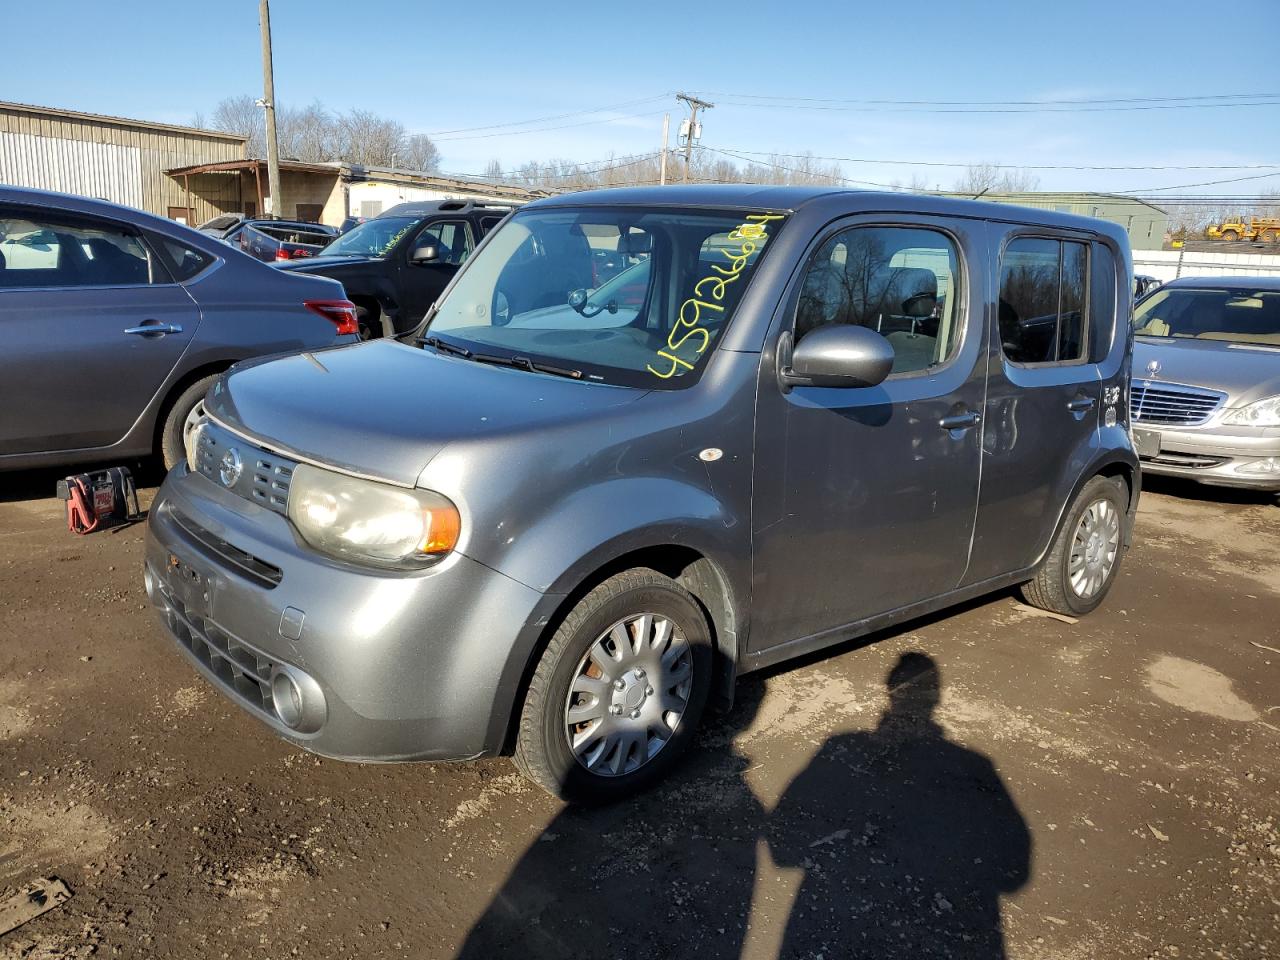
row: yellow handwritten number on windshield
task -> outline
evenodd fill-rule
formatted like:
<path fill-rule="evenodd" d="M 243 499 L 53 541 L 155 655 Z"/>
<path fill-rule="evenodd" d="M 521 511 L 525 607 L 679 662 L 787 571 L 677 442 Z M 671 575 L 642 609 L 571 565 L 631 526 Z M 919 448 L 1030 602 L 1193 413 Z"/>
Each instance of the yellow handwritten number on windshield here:
<path fill-rule="evenodd" d="M 728 286 L 738 281 L 758 247 L 755 241 L 767 239 L 766 223 L 784 218 L 780 215 L 753 214 L 727 235 L 727 239 L 738 244 L 737 248 L 726 248 L 721 251 L 728 261 L 727 265 L 714 264 L 710 266 L 712 273 L 701 278 L 693 287 L 694 296 L 687 299 L 680 306 L 677 319 L 667 339 L 666 347 L 657 351 L 658 357 L 667 364 L 666 370 L 647 364 L 646 369 L 660 379 L 668 379 L 693 368 L 697 358 L 706 350 L 712 339 L 711 333 L 703 323 L 703 312 L 708 311 L 709 319 L 724 313 L 723 301 Z M 688 344 L 692 347 L 691 359 L 686 359 L 678 354 Z M 685 355 L 690 356 L 686 348 Z"/>

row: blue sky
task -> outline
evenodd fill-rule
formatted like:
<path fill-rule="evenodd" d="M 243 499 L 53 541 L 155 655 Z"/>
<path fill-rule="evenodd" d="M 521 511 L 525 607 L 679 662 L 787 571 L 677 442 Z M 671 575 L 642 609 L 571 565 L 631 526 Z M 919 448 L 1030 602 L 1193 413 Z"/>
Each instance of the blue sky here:
<path fill-rule="evenodd" d="M 494 157 L 506 167 L 556 157 L 593 161 L 657 149 L 664 109 L 678 123 L 682 108 L 668 94 L 678 89 L 699 92 L 718 104 L 705 118 L 703 144 L 720 150 L 799 153 L 852 158 L 1056 165 L 1170 166 L 1280 164 L 1280 105 L 1224 108 L 1008 114 L 917 112 L 834 100 L 1009 101 L 1176 97 L 1275 92 L 1280 103 L 1280 76 L 1221 67 L 1280 31 L 1280 0 L 1005 2 L 820 3 L 805 2 L 625 3 L 562 4 L 275 0 L 272 7 L 278 103 L 299 106 L 316 99 L 333 108 L 365 107 L 402 121 L 411 132 L 437 133 L 610 107 L 615 109 L 522 127 L 504 127 L 436 137 L 447 172 L 479 172 Z M 51 0 L 4 4 L 5 76 L 0 98 L 182 124 L 228 95 L 261 92 L 256 0 L 223 0 L 216 4 Z M 1140 190 L 1266 173 L 1244 170 L 1037 171 L 1042 189 Z M 918 173 L 929 186 L 952 184 L 958 169 L 844 162 L 844 176 L 874 182 L 908 182 Z M 1280 189 L 1280 176 L 1170 192 L 1247 195 Z M 766 106 L 754 97 L 819 98 L 826 104 Z"/>

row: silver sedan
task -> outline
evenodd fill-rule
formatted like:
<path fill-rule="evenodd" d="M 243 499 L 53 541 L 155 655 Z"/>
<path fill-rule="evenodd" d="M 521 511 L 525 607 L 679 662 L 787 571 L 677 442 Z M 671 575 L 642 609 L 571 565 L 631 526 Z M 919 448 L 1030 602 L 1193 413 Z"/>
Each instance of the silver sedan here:
<path fill-rule="evenodd" d="M 1136 445 L 1146 473 L 1180 476 L 1215 485 L 1280 491 L 1280 277 L 1187 277 L 1163 286 L 1139 302 L 1134 311 L 1135 334 L 1131 410 Z"/>

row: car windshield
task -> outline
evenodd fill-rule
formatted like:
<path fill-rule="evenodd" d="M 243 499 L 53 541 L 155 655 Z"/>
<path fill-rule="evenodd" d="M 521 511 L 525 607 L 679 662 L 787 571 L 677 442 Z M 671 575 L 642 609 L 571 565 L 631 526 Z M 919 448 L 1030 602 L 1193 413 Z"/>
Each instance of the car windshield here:
<path fill-rule="evenodd" d="M 492 235 L 439 306 L 426 335 L 475 353 L 547 364 L 589 380 L 662 389 L 683 387 L 694 381 L 732 317 L 758 261 L 783 222 L 784 215 L 766 211 L 723 212 L 625 207 L 535 210 L 518 213 Z"/>
<path fill-rule="evenodd" d="M 354 256 L 380 258 L 386 256 L 391 247 L 418 221 L 415 217 L 379 217 L 362 223 L 332 241 L 318 254 L 324 256 Z"/>
<path fill-rule="evenodd" d="M 1135 333 L 1140 336 L 1166 338 L 1187 338 L 1280 346 L 1280 290 L 1257 290 L 1247 287 L 1203 288 L 1175 287 L 1158 290 L 1135 308 L 1134 321 Z"/>

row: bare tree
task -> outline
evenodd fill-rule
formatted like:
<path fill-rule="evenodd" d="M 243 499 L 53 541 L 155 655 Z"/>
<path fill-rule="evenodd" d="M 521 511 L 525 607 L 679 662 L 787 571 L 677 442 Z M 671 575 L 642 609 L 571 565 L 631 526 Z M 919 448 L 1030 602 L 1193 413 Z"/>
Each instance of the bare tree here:
<path fill-rule="evenodd" d="M 1039 187 L 1039 178 L 1028 170 L 1020 169 L 1006 169 L 991 163 L 970 164 L 953 186 L 954 192 L 963 194 L 976 195 L 991 193 L 1022 193 L 1034 191 Z"/>
<path fill-rule="evenodd" d="M 422 134 L 416 134 L 406 137 L 403 152 L 404 159 L 399 162 L 401 166 L 417 171 L 426 172 L 438 172 L 440 165 L 440 157 L 439 150 L 429 136 Z"/>
<path fill-rule="evenodd" d="M 247 94 L 223 99 L 214 108 L 210 121 L 210 129 L 244 135 L 249 138 L 248 150 L 249 156 L 260 157 L 265 155 L 265 144 L 264 121 L 261 109 L 257 105 L 254 98 Z"/>

